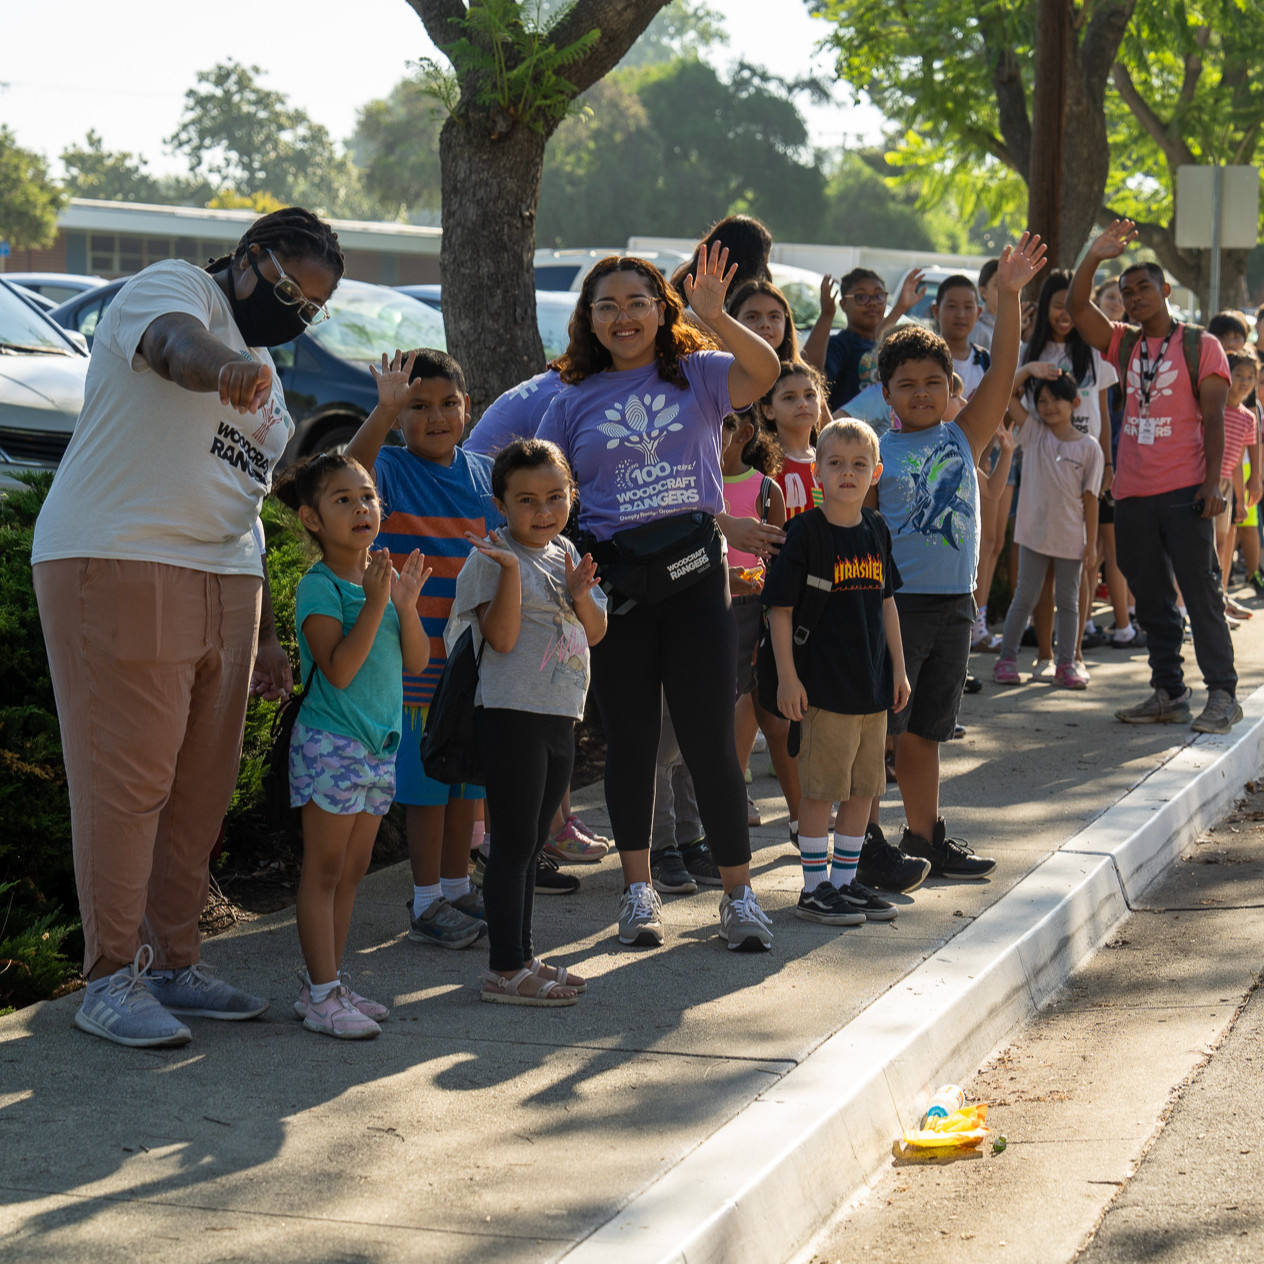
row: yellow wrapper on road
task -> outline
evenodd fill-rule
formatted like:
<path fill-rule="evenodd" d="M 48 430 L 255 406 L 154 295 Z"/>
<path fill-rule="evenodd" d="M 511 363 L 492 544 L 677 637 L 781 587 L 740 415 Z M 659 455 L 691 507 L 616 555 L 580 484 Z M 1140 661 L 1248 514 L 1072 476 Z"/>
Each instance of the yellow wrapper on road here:
<path fill-rule="evenodd" d="M 970 1148 L 980 1145 L 988 1136 L 986 1120 L 988 1106 L 985 1102 L 952 1113 L 945 1118 L 932 1120 L 926 1128 L 904 1132 L 903 1141 L 905 1146 L 921 1149 Z"/>

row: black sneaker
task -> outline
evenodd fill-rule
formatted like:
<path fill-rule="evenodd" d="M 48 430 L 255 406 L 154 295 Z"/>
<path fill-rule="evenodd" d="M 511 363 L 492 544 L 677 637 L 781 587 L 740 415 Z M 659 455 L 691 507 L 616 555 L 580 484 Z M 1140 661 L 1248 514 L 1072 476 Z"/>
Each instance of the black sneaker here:
<path fill-rule="evenodd" d="M 863 924 L 867 919 L 864 913 L 858 911 L 841 898 L 840 892 L 827 881 L 823 881 L 812 892 L 802 891 L 794 911 L 796 916 L 802 919 L 833 926 L 854 926 Z"/>
<path fill-rule="evenodd" d="M 898 910 L 894 905 L 878 896 L 874 891 L 863 885 L 857 879 L 838 889 L 841 900 L 857 911 L 862 912 L 868 921 L 892 921 L 898 916 Z"/>
<path fill-rule="evenodd" d="M 931 862 L 925 858 L 909 856 L 887 840 L 878 824 L 870 823 L 867 828 L 860 856 L 857 878 L 864 886 L 906 894 L 918 888 L 931 873 Z"/>
<path fill-rule="evenodd" d="M 799 830 L 797 825 L 788 828 L 789 841 L 796 851 L 800 851 L 799 836 Z"/>
<path fill-rule="evenodd" d="M 967 674 L 963 687 L 963 693 L 969 695 L 977 694 L 982 691 L 983 686 L 981 681 L 973 675 Z"/>
<path fill-rule="evenodd" d="M 720 871 L 705 840 L 701 838 L 680 849 L 680 855 L 686 870 L 698 886 L 719 887 L 723 885 Z"/>
<path fill-rule="evenodd" d="M 1264 570 L 1258 569 L 1247 577 L 1247 581 L 1254 590 L 1257 596 L 1264 596 Z"/>
<path fill-rule="evenodd" d="M 558 862 L 547 854 L 541 853 L 538 862 L 535 885 L 535 893 L 551 895 L 572 894 L 580 888 L 580 880 L 576 877 L 560 872 Z"/>
<path fill-rule="evenodd" d="M 676 847 L 669 847 L 651 854 L 651 876 L 654 889 L 662 894 L 695 894 L 699 886 L 683 862 L 681 853 Z"/>
<path fill-rule="evenodd" d="M 980 879 L 989 876 L 998 865 L 995 859 L 975 855 L 967 844 L 947 837 L 944 819 L 938 818 L 930 841 L 905 828 L 900 848 L 914 857 L 923 857 L 931 862 L 931 876 L 961 879 Z"/>

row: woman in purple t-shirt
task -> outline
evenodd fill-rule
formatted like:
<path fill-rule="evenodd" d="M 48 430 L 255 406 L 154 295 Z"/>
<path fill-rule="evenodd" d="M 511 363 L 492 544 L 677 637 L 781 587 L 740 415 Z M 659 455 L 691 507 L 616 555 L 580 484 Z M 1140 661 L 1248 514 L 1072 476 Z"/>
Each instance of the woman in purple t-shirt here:
<path fill-rule="evenodd" d="M 731 354 L 711 350 L 704 331 L 683 319 L 682 302 L 651 263 L 625 256 L 600 261 L 585 280 L 570 326 L 570 347 L 556 365 L 566 386 L 551 403 L 537 435 L 559 444 L 573 466 L 580 491 L 580 530 L 589 534 L 599 569 L 613 565 L 631 529 L 691 515 L 717 516 L 724 508 L 720 455 L 723 417 L 752 403 L 770 387 L 780 369 L 775 354 L 765 341 L 724 312 L 724 300 L 733 272 L 718 245 L 683 287 L 695 318 L 731 349 Z M 607 738 L 605 793 L 626 882 L 619 914 L 620 943 L 662 943 L 661 907 L 650 881 L 650 836 L 662 697 L 671 711 L 682 753 L 694 777 L 702 822 L 721 872 L 720 932 L 730 949 L 770 947 L 770 926 L 749 885 L 750 848 L 744 781 L 736 756 L 733 719 L 735 646 L 725 567 L 713 565 L 701 578 L 663 598 L 632 601 L 613 584 L 608 634 L 592 651 L 592 683 Z"/>

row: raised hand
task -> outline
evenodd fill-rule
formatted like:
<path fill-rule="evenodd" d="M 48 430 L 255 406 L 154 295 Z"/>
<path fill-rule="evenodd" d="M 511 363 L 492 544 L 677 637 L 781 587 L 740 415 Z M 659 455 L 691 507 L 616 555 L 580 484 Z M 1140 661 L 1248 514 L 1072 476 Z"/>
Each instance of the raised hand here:
<path fill-rule="evenodd" d="M 576 566 L 568 551 L 565 556 L 565 577 L 567 588 L 573 602 L 580 599 L 591 591 L 598 583 L 597 567 L 590 554 L 584 554 Z"/>
<path fill-rule="evenodd" d="M 923 281 L 925 273 L 923 269 L 918 268 L 912 270 L 905 279 L 897 297 L 896 308 L 902 312 L 910 310 L 925 295 L 925 287 Z"/>
<path fill-rule="evenodd" d="M 997 271 L 998 288 L 1019 294 L 1045 263 L 1046 247 L 1039 236 L 1024 232 L 1015 246 L 1006 246 L 1002 251 Z"/>
<path fill-rule="evenodd" d="M 389 549 L 382 549 L 371 553 L 362 583 L 368 602 L 383 609 L 391 593 L 393 570 Z"/>
<path fill-rule="evenodd" d="M 837 309 L 837 303 L 835 297 L 835 285 L 834 278 L 829 274 L 825 274 L 822 279 L 820 287 L 820 317 L 832 323 L 833 318 Z"/>
<path fill-rule="evenodd" d="M 700 248 L 693 276 L 686 276 L 683 284 L 686 301 L 697 317 L 706 322 L 712 322 L 724 313 L 724 301 L 731 281 L 737 270 L 737 265 L 728 266 L 729 251 L 717 242 L 712 244 L 709 254 Z"/>
<path fill-rule="evenodd" d="M 1013 453 L 1016 446 L 1016 439 L 1013 428 L 1008 418 L 997 428 L 996 437 L 1003 452 Z"/>
<path fill-rule="evenodd" d="M 413 550 L 404 562 L 401 571 L 392 575 L 391 592 L 391 600 L 401 614 L 415 610 L 418 598 L 422 589 L 432 573 L 432 568 L 425 566 L 425 556 L 418 550 Z"/>
<path fill-rule="evenodd" d="M 1128 218 L 1114 221 L 1088 245 L 1087 253 L 1090 257 L 1101 260 L 1119 257 L 1138 236 L 1138 231 L 1134 222 Z"/>
<path fill-rule="evenodd" d="M 517 555 L 511 550 L 505 547 L 497 532 L 489 531 L 486 541 L 472 532 L 466 532 L 465 536 L 478 551 L 489 558 L 504 569 L 518 568 L 519 562 Z"/>
<path fill-rule="evenodd" d="M 405 356 L 398 348 L 389 362 L 387 355 L 383 352 L 380 371 L 370 363 L 369 370 L 377 386 L 379 407 L 398 412 L 415 396 L 420 383 L 410 383 L 409 377 L 416 357 L 415 351 Z"/>

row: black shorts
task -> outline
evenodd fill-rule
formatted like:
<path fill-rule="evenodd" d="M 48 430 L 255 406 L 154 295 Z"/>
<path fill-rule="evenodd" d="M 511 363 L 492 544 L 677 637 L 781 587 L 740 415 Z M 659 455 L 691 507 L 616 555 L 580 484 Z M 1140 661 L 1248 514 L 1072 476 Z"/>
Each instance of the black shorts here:
<path fill-rule="evenodd" d="M 763 608 L 761 598 L 758 594 L 745 594 L 732 598 L 732 610 L 737 629 L 737 660 L 736 669 L 737 691 L 739 696 L 752 692 L 755 687 L 755 667 L 754 658 L 763 630 Z"/>
<path fill-rule="evenodd" d="M 888 713 L 888 736 L 908 732 L 927 741 L 942 742 L 952 739 L 968 665 L 971 631 L 977 612 L 973 594 L 952 595 L 895 593 L 895 601 L 900 620 L 901 639 L 912 695 L 902 711 Z"/>
<path fill-rule="evenodd" d="M 1099 498 L 1099 525 L 1113 525 L 1115 519 L 1114 510 L 1115 503 L 1113 497 L 1108 493 L 1104 493 Z"/>

